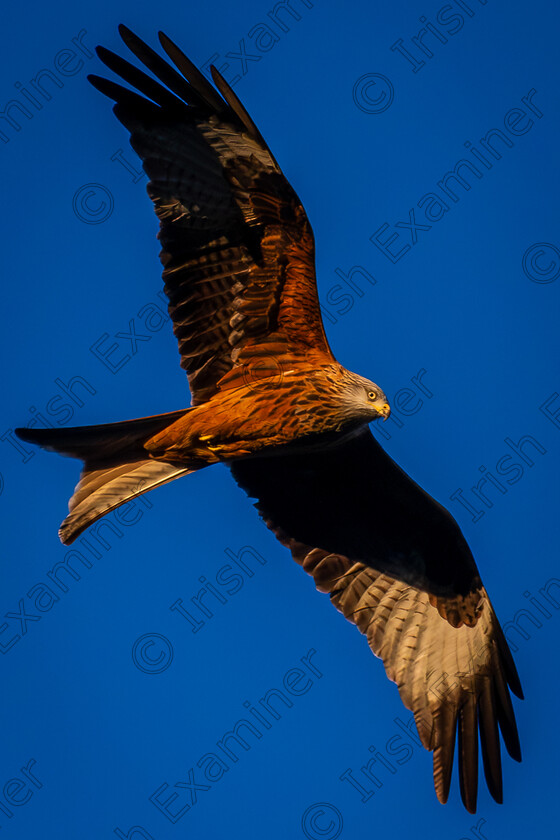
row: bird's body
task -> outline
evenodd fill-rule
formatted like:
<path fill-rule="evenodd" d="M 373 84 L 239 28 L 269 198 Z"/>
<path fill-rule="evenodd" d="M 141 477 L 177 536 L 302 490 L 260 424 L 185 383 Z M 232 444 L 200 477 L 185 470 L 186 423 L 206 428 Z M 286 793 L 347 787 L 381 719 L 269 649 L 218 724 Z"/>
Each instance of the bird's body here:
<path fill-rule="evenodd" d="M 509 690 L 522 697 L 515 665 L 466 540 L 452 516 L 393 462 L 373 437 L 366 424 L 390 413 L 384 393 L 375 383 L 345 369 L 332 355 L 323 327 L 315 279 L 313 234 L 304 209 L 248 113 L 219 73 L 212 69 L 215 88 L 163 33 L 159 38 L 174 67 L 127 29 L 119 27 L 125 44 L 159 81 L 108 50 L 98 47 L 99 58 L 139 93 L 100 77 L 88 77 L 95 87 L 115 101 L 114 112 L 126 129 L 149 177 L 148 190 L 160 222 L 161 257 L 171 320 L 191 392 L 193 406 L 155 416 L 91 427 L 17 430 L 22 439 L 82 460 L 84 467 L 59 534 L 67 544 L 103 515 L 144 492 L 218 462 L 226 462 L 238 484 L 253 498 L 265 523 L 332 602 L 365 636 L 414 715 L 423 745 L 433 752 L 435 789 L 441 801 L 447 801 L 456 738 L 458 743 L 460 794 L 469 812 L 476 810 L 479 732 L 486 781 L 494 799 L 503 800 L 498 726 L 511 757 L 521 760 L 519 741 Z"/>
<path fill-rule="evenodd" d="M 217 393 L 206 402 L 193 408 L 145 442 L 144 447 L 151 457 L 187 464 L 199 461 L 209 464 L 258 454 L 276 447 L 285 447 L 295 443 L 311 446 L 326 434 L 345 431 L 367 424 L 368 420 L 388 415 L 388 405 L 385 397 L 374 384 L 354 375 L 336 363 L 327 363 L 318 368 L 302 364 L 287 370 L 278 367 L 272 376 L 263 376 L 261 370 L 248 367 L 236 374 L 235 381 L 223 382 Z M 369 407 L 358 395 L 373 389 L 376 396 Z M 353 401 L 354 389 L 357 395 Z"/>

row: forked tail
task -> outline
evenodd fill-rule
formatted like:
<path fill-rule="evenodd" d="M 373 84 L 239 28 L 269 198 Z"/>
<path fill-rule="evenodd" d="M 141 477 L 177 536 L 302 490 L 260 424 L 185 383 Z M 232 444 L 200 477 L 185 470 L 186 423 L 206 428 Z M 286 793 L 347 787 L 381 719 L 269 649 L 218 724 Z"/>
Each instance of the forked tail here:
<path fill-rule="evenodd" d="M 63 544 L 70 544 L 89 526 L 101 517 L 128 501 L 156 487 L 199 469 L 203 464 L 170 463 L 150 458 L 143 445 L 145 441 L 184 415 L 189 409 L 127 421 L 109 424 L 58 429 L 18 428 L 15 432 L 22 440 L 36 444 L 47 450 L 83 460 L 84 464 L 80 479 L 69 502 L 69 514 L 60 526 L 59 535 Z"/>

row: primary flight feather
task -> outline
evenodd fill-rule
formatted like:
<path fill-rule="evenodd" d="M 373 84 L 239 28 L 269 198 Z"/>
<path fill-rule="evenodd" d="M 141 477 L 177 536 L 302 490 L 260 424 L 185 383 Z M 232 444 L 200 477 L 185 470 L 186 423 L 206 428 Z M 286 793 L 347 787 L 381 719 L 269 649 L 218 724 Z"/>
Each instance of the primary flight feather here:
<path fill-rule="evenodd" d="M 313 233 L 303 207 L 248 113 L 220 74 L 212 67 L 213 86 L 168 37 L 160 33 L 160 42 L 174 67 L 122 25 L 121 38 L 152 76 L 103 47 L 96 49 L 101 60 L 135 91 L 102 77 L 89 76 L 90 83 L 115 102 L 114 113 L 124 126 L 149 178 L 148 191 L 160 222 L 161 259 L 170 315 L 192 395 L 192 407 L 156 416 L 92 427 L 16 430 L 22 439 L 85 462 L 59 534 L 67 545 L 97 519 L 127 501 L 158 486 L 218 462 L 227 463 L 237 483 L 254 499 L 264 521 L 333 604 L 363 632 L 414 716 L 422 744 L 433 753 L 435 789 L 441 802 L 447 801 L 456 739 L 461 797 L 468 811 L 476 810 L 479 732 L 485 776 L 492 797 L 503 801 L 499 729 L 509 754 L 518 761 L 522 757 L 509 690 L 522 697 L 515 665 L 465 539 L 452 516 L 417 485 L 390 458 L 372 437 L 367 423 L 390 414 L 387 400 L 379 385 L 342 367 L 332 355 L 324 331 L 316 289 Z"/>

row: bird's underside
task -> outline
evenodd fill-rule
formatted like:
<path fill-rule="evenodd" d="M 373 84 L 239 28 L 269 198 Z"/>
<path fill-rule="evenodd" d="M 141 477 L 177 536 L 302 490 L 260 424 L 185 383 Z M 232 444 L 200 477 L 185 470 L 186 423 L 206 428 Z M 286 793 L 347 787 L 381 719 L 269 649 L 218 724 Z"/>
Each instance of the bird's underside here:
<path fill-rule="evenodd" d="M 68 544 L 97 519 L 127 501 L 169 481 L 220 461 L 227 463 L 237 483 L 253 498 L 265 523 L 330 600 L 365 636 L 414 716 L 423 745 L 433 752 L 435 788 L 440 801 L 447 801 L 456 740 L 461 796 L 469 812 L 476 810 L 479 735 L 486 782 L 494 799 L 503 801 L 499 730 L 510 755 L 520 761 L 520 747 L 509 690 L 522 697 L 515 665 L 467 544 L 452 516 L 404 473 L 375 441 L 366 423 L 389 412 L 383 392 L 373 383 L 347 371 L 333 358 L 322 324 L 315 279 L 313 234 L 305 211 L 249 115 L 222 77 L 213 69 L 214 87 L 165 35 L 159 36 L 172 65 L 124 27 L 119 27 L 123 40 L 152 76 L 102 47 L 98 57 L 136 91 L 99 77 L 89 77 L 95 87 L 115 101 L 114 113 L 125 127 L 149 177 L 148 191 L 160 222 L 161 259 L 171 318 L 192 394 L 192 408 L 137 420 L 73 429 L 19 429 L 22 438 L 85 463 L 59 535 Z"/>

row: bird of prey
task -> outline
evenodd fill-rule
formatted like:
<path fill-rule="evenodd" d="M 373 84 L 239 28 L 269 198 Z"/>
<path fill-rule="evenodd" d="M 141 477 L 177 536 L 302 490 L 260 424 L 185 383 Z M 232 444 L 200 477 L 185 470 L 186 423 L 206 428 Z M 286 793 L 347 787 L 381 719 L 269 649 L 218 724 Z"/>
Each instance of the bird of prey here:
<path fill-rule="evenodd" d="M 486 783 L 495 801 L 503 801 L 499 729 L 509 754 L 519 762 L 521 753 L 509 689 L 522 698 L 520 682 L 510 652 L 468 546 L 454 518 L 405 474 L 375 441 L 367 423 L 390 414 L 387 399 L 379 385 L 340 366 L 332 354 L 323 327 L 316 288 L 313 232 L 301 203 L 250 116 L 219 72 L 212 67 L 213 85 L 165 34 L 160 33 L 160 43 L 174 67 L 124 26 L 119 27 L 124 42 L 149 73 L 102 47 L 96 49 L 100 60 L 131 87 L 93 75 L 89 82 L 115 102 L 114 113 L 127 130 L 149 178 L 148 191 L 160 223 L 161 258 L 170 314 L 192 397 L 191 407 L 151 417 L 90 427 L 17 430 L 22 439 L 85 462 L 59 534 L 67 545 L 98 518 L 141 493 L 220 461 L 228 465 L 237 483 L 253 498 L 265 523 L 343 615 L 362 631 L 414 716 L 422 744 L 433 752 L 434 787 L 441 802 L 447 801 L 456 740 L 461 798 L 471 813 L 477 806 L 479 732 Z"/>

